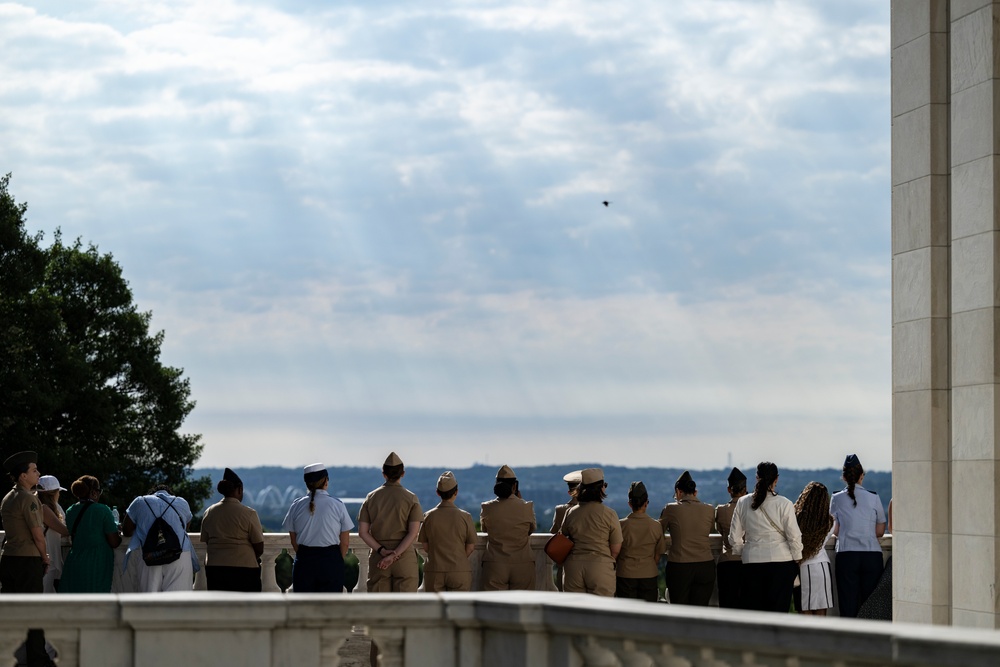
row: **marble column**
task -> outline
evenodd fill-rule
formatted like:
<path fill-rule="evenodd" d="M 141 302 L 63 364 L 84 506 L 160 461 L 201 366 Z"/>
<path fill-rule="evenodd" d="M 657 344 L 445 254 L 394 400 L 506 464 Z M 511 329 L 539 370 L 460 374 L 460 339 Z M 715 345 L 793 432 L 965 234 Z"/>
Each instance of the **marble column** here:
<path fill-rule="evenodd" d="M 998 76 L 1000 61 L 1000 4 L 983 0 L 951 0 L 950 12 L 951 254 L 951 347 L 952 399 L 951 478 L 952 623 L 956 625 L 996 628 L 999 620 L 997 589 L 998 564 L 997 531 L 1000 515 L 1000 490 L 997 461 L 1000 456 L 998 444 L 998 375 L 997 352 L 1000 335 L 1000 257 L 998 253 L 998 156 L 1000 149 L 998 126 Z"/>
<path fill-rule="evenodd" d="M 951 623 L 951 410 L 950 201 L 949 3 L 945 0 L 893 0 L 891 34 L 892 58 L 892 136 L 893 412 L 894 616 L 896 620 L 944 624 Z"/>

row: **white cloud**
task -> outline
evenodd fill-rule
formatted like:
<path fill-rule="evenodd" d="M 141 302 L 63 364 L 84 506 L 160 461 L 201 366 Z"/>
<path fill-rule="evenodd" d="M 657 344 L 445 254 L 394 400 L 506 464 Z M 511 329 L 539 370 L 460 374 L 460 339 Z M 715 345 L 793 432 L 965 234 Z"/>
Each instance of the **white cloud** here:
<path fill-rule="evenodd" d="M 817 442 L 833 442 L 840 431 L 888 451 L 888 122 L 888 9 L 869 2 L 642 0 L 612 4 L 590 1 L 381 3 L 331 7 L 328 3 L 114 2 L 0 6 L 0 102 L 6 114 L 0 133 L 15 196 L 30 202 L 29 224 L 93 241 L 120 260 L 140 302 L 167 333 L 166 361 L 186 368 L 199 403 L 191 428 L 204 430 L 210 458 L 258 432 L 286 431 L 304 443 L 321 443 L 333 416 L 347 425 L 338 437 L 373 442 L 409 437 L 430 453 L 517 432 L 525 457 L 569 441 L 596 448 L 612 436 L 642 447 L 667 439 L 709 458 L 742 444 L 772 442 L 790 454 L 811 424 Z"/>

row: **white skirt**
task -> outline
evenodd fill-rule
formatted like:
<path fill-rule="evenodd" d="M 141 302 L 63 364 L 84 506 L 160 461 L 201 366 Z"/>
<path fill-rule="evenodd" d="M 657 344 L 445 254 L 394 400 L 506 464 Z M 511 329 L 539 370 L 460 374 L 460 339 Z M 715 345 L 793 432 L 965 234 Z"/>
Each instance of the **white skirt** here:
<path fill-rule="evenodd" d="M 802 609 L 810 611 L 833 608 L 834 602 L 832 584 L 832 573 L 829 561 L 817 562 L 800 564 L 800 574 Z"/>

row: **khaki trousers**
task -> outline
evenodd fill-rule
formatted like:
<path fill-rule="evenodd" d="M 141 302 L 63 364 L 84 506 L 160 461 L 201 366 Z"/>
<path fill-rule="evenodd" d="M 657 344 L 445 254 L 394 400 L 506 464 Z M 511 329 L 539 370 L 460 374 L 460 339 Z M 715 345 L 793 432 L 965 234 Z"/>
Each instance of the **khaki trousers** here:
<path fill-rule="evenodd" d="M 579 592 L 595 594 L 601 596 L 614 597 L 616 589 L 616 578 L 614 564 L 611 560 L 573 560 L 572 553 L 564 564 L 563 592 Z"/>
<path fill-rule="evenodd" d="M 368 593 L 381 592 L 416 592 L 419 584 L 419 578 L 418 565 L 414 548 L 409 548 L 401 557 L 386 570 L 379 569 L 378 564 L 383 558 L 372 550 L 369 560 L 369 570 L 366 584 Z"/>
<path fill-rule="evenodd" d="M 481 587 L 484 591 L 507 590 L 535 590 L 535 562 L 510 563 L 503 561 L 487 561 L 482 563 L 482 572 Z"/>
<path fill-rule="evenodd" d="M 425 592 L 438 592 L 471 591 L 472 585 L 472 572 L 430 572 L 424 571 L 424 588 Z"/>

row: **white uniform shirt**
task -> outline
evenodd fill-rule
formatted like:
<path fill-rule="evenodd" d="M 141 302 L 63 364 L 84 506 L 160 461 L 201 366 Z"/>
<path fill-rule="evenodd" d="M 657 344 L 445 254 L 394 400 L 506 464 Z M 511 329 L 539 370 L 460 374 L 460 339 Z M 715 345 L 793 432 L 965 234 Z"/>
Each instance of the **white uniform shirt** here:
<path fill-rule="evenodd" d="M 836 552 L 856 551 L 882 551 L 876 532 L 876 524 L 886 524 L 886 516 L 880 498 L 876 492 L 866 490 L 860 485 L 855 485 L 856 507 L 845 489 L 832 495 L 830 512 L 839 526 Z"/>
<path fill-rule="evenodd" d="M 760 506 L 755 510 L 751 509 L 753 495 L 749 494 L 740 498 L 736 504 L 730 529 L 729 540 L 732 545 L 734 554 L 741 555 L 742 563 L 758 563 L 796 561 L 802 558 L 802 548 L 801 533 L 795 515 L 793 503 L 786 498 L 768 493 Z M 780 528 L 780 533 L 771 524 L 771 520 Z"/>
<path fill-rule="evenodd" d="M 317 490 L 315 494 L 313 514 L 309 512 L 310 495 L 294 500 L 282 524 L 283 530 L 296 533 L 296 540 L 299 545 L 314 547 L 327 547 L 340 544 L 340 532 L 350 532 L 354 524 L 343 502 L 331 496 L 324 490 Z"/>

